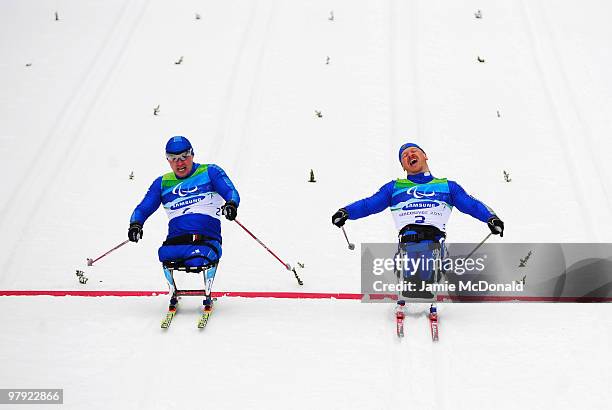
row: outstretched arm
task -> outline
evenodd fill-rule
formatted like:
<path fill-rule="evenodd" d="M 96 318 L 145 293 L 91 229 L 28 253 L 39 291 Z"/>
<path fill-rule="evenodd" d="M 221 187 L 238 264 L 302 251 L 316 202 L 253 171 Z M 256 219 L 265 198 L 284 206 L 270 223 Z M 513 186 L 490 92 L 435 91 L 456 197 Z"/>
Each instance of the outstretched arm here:
<path fill-rule="evenodd" d="M 142 225 L 158 208 L 161 203 L 161 181 L 162 177 L 159 177 L 152 183 L 143 199 L 133 212 L 130 219 L 130 223 L 138 223 Z"/>
<path fill-rule="evenodd" d="M 394 181 L 391 181 L 380 188 L 378 192 L 371 196 L 357 201 L 343 208 L 348 212 L 348 219 L 355 220 L 383 211 L 391 205 L 391 201 L 393 189 Z"/>
<path fill-rule="evenodd" d="M 215 189 L 221 196 L 226 202 L 232 201 L 238 206 L 240 202 L 240 197 L 238 192 L 231 181 L 222 168 L 211 163 L 208 167 L 209 176 L 210 176 L 212 184 Z"/>
<path fill-rule="evenodd" d="M 448 181 L 451 198 L 451 204 L 455 206 L 458 210 L 486 223 L 491 217 L 495 216 L 495 212 L 485 204 L 470 195 L 457 183 L 453 181 Z"/>

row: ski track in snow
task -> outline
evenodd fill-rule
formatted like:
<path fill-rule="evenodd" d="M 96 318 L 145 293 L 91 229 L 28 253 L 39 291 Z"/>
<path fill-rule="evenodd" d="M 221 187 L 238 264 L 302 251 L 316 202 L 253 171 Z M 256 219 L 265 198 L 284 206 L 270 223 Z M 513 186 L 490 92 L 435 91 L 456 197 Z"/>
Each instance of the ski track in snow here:
<path fill-rule="evenodd" d="M 44 198 L 48 196 L 49 190 L 56 187 L 63 168 L 69 163 L 64 158 L 76 154 L 74 147 L 78 138 L 88 138 L 82 134 L 83 126 L 92 112 L 112 73 L 125 51 L 128 43 L 147 7 L 149 0 L 127 2 L 119 16 L 113 23 L 109 32 L 98 52 L 62 108 L 57 116 L 57 121 L 40 145 L 39 150 L 34 154 L 34 158 L 42 158 L 48 169 L 41 175 L 40 167 L 29 167 L 15 191 L 9 195 L 10 200 L 0 212 L 2 219 L 0 221 L 3 231 L 16 233 L 6 245 L 12 248 L 8 253 L 8 258 L 3 265 L 2 274 L 14 273 L 15 253 L 15 245 L 19 245 L 30 237 L 36 235 L 36 227 L 32 227 L 29 223 L 23 224 L 24 220 L 15 216 L 15 213 L 28 216 L 28 222 L 35 217 L 42 207 L 46 205 Z"/>

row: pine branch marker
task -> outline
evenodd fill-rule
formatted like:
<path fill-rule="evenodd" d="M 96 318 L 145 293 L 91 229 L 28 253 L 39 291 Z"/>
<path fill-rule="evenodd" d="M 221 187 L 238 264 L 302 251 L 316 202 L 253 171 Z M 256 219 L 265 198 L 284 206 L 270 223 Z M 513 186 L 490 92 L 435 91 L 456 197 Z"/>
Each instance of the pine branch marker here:
<path fill-rule="evenodd" d="M 310 180 L 309 178 L 308 182 L 313 183 L 317 182 L 316 181 L 313 170 L 312 168 L 310 171 Z"/>

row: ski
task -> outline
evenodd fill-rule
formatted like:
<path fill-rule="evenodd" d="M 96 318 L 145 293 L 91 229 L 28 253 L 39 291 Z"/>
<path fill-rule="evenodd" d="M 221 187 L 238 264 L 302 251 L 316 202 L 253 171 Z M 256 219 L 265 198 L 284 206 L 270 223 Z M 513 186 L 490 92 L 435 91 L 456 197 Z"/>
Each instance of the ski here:
<path fill-rule="evenodd" d="M 177 309 L 176 308 L 170 308 L 167 313 L 165 318 L 164 319 L 161 323 L 161 328 L 164 329 L 170 328 L 169 327 L 173 319 L 176 314 Z"/>
<path fill-rule="evenodd" d="M 401 300 L 397 302 L 396 312 L 396 329 L 397 335 L 400 339 L 404 337 L 404 322 L 405 314 L 404 310 L 405 302 L 404 300 Z"/>
<path fill-rule="evenodd" d="M 211 314 L 212 314 L 212 306 L 206 306 L 203 311 L 198 321 L 197 327 L 200 329 L 204 329 L 207 324 Z"/>
<path fill-rule="evenodd" d="M 397 336 L 403 339 L 404 335 L 404 325 L 403 327 L 404 319 L 404 314 L 402 313 L 396 313 L 396 318 Z"/>
<path fill-rule="evenodd" d="M 438 341 L 438 335 L 439 337 L 438 328 L 438 319 L 437 308 L 435 304 L 431 304 L 430 309 L 429 315 L 428 315 L 430 326 L 432 341 Z"/>
<path fill-rule="evenodd" d="M 203 311 L 201 315 L 198 320 L 197 327 L 201 329 L 205 328 L 212 313 L 212 308 Z M 161 329 L 168 329 L 170 326 L 175 315 L 177 310 L 173 309 L 168 311 L 165 318 L 161 321 Z"/>

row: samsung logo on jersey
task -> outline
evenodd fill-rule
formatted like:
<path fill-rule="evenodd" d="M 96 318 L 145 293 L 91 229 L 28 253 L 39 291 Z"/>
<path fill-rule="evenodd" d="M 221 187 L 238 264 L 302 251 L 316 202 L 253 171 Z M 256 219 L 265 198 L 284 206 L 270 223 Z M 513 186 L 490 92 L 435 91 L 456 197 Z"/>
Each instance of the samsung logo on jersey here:
<path fill-rule="evenodd" d="M 429 208 L 433 208 L 438 206 L 440 205 L 436 202 L 428 201 L 424 201 L 420 202 L 410 203 L 401 208 L 404 210 L 420 209 Z"/>
<path fill-rule="evenodd" d="M 178 202 L 178 203 L 172 205 L 170 209 L 175 210 L 181 208 L 185 206 L 191 205 L 196 203 L 199 202 L 205 198 L 193 198 Z"/>

